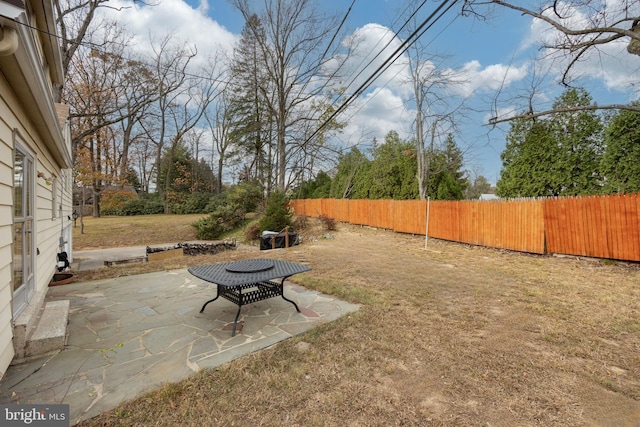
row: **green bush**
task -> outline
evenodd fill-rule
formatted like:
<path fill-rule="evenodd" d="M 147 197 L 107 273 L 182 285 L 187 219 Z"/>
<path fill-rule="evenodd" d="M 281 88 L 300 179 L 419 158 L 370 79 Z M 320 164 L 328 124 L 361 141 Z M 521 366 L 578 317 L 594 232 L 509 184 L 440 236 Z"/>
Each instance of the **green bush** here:
<path fill-rule="evenodd" d="M 244 182 L 232 187 L 225 193 L 228 201 L 246 213 L 255 211 L 261 204 L 263 200 L 263 194 L 261 185 L 259 183 L 251 181 L 252 182 Z"/>
<path fill-rule="evenodd" d="M 160 214 L 164 212 L 164 206 L 160 201 L 151 199 L 132 199 L 119 206 L 110 205 L 106 207 L 101 206 L 101 214 L 107 216 L 111 215 L 122 216 L 149 215 L 150 214 Z"/>
<path fill-rule="evenodd" d="M 128 216 L 141 215 L 145 215 L 145 210 L 146 202 L 140 199 L 136 199 L 129 202 L 124 205 L 120 209 L 119 215 Z"/>
<path fill-rule="evenodd" d="M 233 230 L 236 227 L 242 222 L 244 216 L 241 212 L 230 205 L 223 206 L 220 206 L 207 217 L 201 219 L 193 223 L 192 225 L 196 230 L 196 237 L 201 240 L 212 240 L 220 238 L 223 234 Z"/>
<path fill-rule="evenodd" d="M 222 194 L 216 195 L 210 197 L 204 209 L 204 213 L 212 213 L 221 206 L 227 205 L 228 201 L 225 193 Z"/>
<path fill-rule="evenodd" d="M 127 203 L 122 207 L 120 211 L 120 215 L 127 216 L 141 215 L 160 214 L 164 213 L 164 205 L 160 201 L 154 200 L 148 200 L 138 199 Z"/>
<path fill-rule="evenodd" d="M 186 196 L 186 198 L 183 194 L 181 198 L 170 203 L 170 209 L 173 214 L 190 214 L 205 213 L 211 195 L 208 193 L 193 193 Z"/>
<path fill-rule="evenodd" d="M 288 200 L 286 196 L 283 192 L 277 191 L 272 193 L 269 199 L 264 213 L 260 221 L 260 231 L 262 232 L 266 230 L 278 232 L 291 225 L 292 214 L 287 209 Z"/>

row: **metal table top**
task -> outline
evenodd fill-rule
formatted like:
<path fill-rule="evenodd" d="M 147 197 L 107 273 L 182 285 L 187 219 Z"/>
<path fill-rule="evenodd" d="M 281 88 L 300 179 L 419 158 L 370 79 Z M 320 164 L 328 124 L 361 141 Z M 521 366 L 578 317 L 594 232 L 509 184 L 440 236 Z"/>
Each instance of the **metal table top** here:
<path fill-rule="evenodd" d="M 312 269 L 305 265 L 291 262 L 273 259 L 253 259 L 243 261 L 229 262 L 188 268 L 188 271 L 197 278 L 220 285 L 230 287 L 266 281 L 278 278 L 286 278 L 299 273 L 309 271 Z"/>

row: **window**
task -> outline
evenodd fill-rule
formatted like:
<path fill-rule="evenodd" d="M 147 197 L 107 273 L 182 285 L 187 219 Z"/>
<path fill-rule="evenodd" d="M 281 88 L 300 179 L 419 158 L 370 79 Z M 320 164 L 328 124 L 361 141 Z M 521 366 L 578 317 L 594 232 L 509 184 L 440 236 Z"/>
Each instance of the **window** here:
<path fill-rule="evenodd" d="M 15 318 L 24 309 L 34 290 L 34 268 L 35 264 L 34 249 L 34 187 L 35 178 L 34 159 L 26 150 L 22 149 L 16 140 L 16 147 L 14 152 L 13 185 L 14 196 L 13 201 L 14 218 L 13 231 L 13 256 L 12 260 L 13 270 L 13 309 Z"/>

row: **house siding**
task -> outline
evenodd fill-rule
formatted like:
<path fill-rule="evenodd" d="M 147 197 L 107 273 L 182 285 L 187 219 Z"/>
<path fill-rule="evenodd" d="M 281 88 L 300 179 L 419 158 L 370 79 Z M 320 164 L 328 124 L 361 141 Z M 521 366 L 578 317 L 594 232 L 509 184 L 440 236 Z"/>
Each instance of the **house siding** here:
<path fill-rule="evenodd" d="M 29 304 L 39 306 L 43 303 L 52 276 L 56 269 L 61 235 L 70 234 L 71 196 L 71 185 L 67 182 L 71 174 L 70 170 L 62 170 L 56 163 L 52 155 L 41 141 L 35 126 L 29 120 L 26 112 L 16 107 L 20 105 L 19 101 L 3 76 L 0 73 L 0 256 L 0 323 L 0 379 L 16 354 L 13 342 L 12 278 L 13 206 L 13 165 L 14 129 L 19 133 L 21 143 L 34 157 L 35 172 L 43 175 L 35 178 L 35 209 L 34 214 L 35 244 L 40 255 L 36 255 L 34 292 Z M 49 184 L 52 178 L 57 178 L 56 190 L 57 194 L 53 194 L 54 185 Z M 59 210 L 61 191 L 63 210 Z M 52 203 L 54 196 L 57 202 Z M 56 210 L 53 216 L 54 205 Z"/>
<path fill-rule="evenodd" d="M 9 365 L 15 354 L 12 342 L 13 333 L 12 330 L 12 317 L 11 302 L 12 298 L 10 284 L 11 277 L 10 264 L 7 263 L 0 268 L 0 279 L 2 284 L 4 284 L 0 290 L 0 344 L 0 366 L 5 367 L 0 372 L 3 373 Z M 0 251 L 1 259 L 11 260 L 11 253 L 10 249 L 5 247 Z"/>
<path fill-rule="evenodd" d="M 0 379 L 16 353 L 12 344 L 13 333 L 12 328 L 12 276 L 11 272 L 12 250 L 13 197 L 12 190 L 13 183 L 12 164 L 13 155 L 12 146 L 13 132 L 6 120 L 13 115 L 6 102 L 5 95 L 10 89 L 4 77 L 0 74 L 0 195 L 0 234 L 10 237 L 0 239 L 0 285 Z"/>

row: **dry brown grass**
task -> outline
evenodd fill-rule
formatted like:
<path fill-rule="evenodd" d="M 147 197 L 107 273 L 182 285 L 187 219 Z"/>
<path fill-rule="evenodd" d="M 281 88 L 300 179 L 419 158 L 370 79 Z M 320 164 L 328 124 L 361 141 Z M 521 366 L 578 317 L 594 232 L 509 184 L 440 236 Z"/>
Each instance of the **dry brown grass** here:
<path fill-rule="evenodd" d="M 86 426 L 203 426 L 282 426 L 483 425 L 506 426 L 633 426 L 640 421 L 640 270 L 637 265 L 578 259 L 534 256 L 432 240 L 424 251 L 424 238 L 338 224 L 338 230 L 321 239 L 325 232 L 316 228 L 300 247 L 269 252 L 267 256 L 309 262 L 314 270 L 299 277 L 302 284 L 364 305 L 357 313 L 213 370 L 206 370 L 82 423 Z M 216 261 L 256 256 L 252 250 L 240 250 L 216 255 Z"/>
<path fill-rule="evenodd" d="M 198 214 L 196 215 L 152 215 L 121 217 L 104 217 L 100 218 L 86 217 L 82 219 L 84 223 L 84 234 L 81 234 L 81 225 L 79 218 L 73 230 L 73 244 L 75 250 L 160 244 L 166 243 L 190 241 L 196 239 L 195 230 L 190 224 L 207 215 Z"/>

